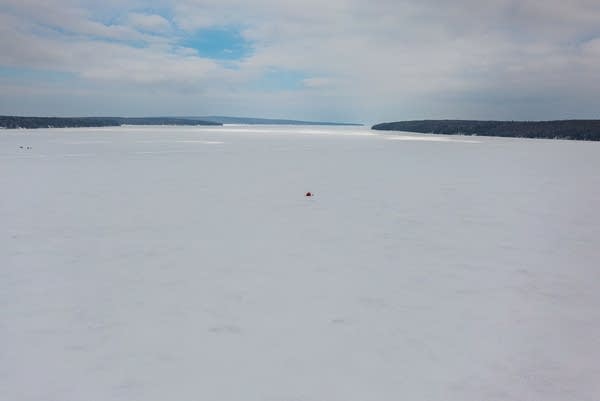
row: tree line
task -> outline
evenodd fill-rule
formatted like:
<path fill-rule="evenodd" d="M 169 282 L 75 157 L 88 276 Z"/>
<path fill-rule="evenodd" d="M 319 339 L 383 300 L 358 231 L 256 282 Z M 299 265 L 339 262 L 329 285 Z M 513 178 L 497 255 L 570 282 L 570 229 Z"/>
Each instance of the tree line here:
<path fill-rule="evenodd" d="M 600 120 L 568 120 L 546 121 L 487 121 L 465 120 L 418 120 L 416 121 L 403 121 L 378 124 L 373 126 L 373 130 L 384 130 L 453 135 L 472 135 L 506 137 L 539 138 L 562 139 L 600 141 Z"/>
<path fill-rule="evenodd" d="M 123 117 L 36 117 L 14 116 L 0 116 L 0 128 L 14 129 L 19 128 L 59 128 L 82 127 L 102 127 L 126 125 L 184 125 L 188 126 L 203 125 L 222 125 L 221 123 L 209 121 L 179 118 L 173 117 L 145 117 L 141 118 Z"/>

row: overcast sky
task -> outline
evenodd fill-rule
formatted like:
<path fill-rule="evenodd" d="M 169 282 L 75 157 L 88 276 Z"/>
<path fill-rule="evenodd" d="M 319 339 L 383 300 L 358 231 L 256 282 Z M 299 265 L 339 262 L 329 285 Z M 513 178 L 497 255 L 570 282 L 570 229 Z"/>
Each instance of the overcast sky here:
<path fill-rule="evenodd" d="M 39 115 L 108 115 L 135 116 L 212 114 L 367 122 L 429 118 L 526 119 L 600 118 L 600 0 L 591 0 L 281 0 L 0 0 L 0 114 Z"/>

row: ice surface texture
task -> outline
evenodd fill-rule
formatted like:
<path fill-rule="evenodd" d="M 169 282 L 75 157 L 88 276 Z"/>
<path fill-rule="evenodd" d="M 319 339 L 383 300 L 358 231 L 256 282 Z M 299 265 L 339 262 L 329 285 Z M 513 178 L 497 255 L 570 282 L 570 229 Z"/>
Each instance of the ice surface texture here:
<path fill-rule="evenodd" d="M 410 401 L 493 400 L 596 401 L 600 395 L 600 213 L 600 144 L 562 141 L 380 134 L 361 127 L 138 127 L 0 131 L 0 400 L 23 401 L 139 400 L 290 401 Z M 306 200 L 307 190 L 319 195 Z"/>

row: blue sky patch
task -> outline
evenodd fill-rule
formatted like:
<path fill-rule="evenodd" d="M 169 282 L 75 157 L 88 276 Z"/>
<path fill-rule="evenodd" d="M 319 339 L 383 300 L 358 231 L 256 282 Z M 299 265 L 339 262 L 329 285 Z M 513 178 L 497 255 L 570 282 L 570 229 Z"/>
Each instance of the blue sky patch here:
<path fill-rule="evenodd" d="M 197 50 L 200 56 L 213 59 L 222 60 L 237 60 L 245 58 L 251 54 L 251 43 L 245 40 L 238 29 L 232 28 L 211 28 L 198 31 L 192 36 L 182 41 L 181 45 Z"/>

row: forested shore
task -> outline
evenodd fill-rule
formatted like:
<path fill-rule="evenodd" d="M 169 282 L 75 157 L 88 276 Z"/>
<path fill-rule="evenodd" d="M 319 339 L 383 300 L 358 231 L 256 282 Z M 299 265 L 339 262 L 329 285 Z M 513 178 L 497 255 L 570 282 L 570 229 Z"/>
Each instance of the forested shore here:
<path fill-rule="evenodd" d="M 82 127 L 102 127 L 126 125 L 184 125 L 188 126 L 203 125 L 223 125 L 220 123 L 209 121 L 169 117 L 145 117 L 141 118 L 133 117 L 37 117 L 15 116 L 0 116 L 0 128 L 12 129 L 23 128 L 59 128 Z"/>
<path fill-rule="evenodd" d="M 568 120 L 546 121 L 487 121 L 465 120 L 419 120 L 415 121 L 402 121 L 385 123 L 374 125 L 371 129 L 378 130 L 383 130 L 452 135 L 472 135 L 506 137 L 565 139 L 579 140 L 600 141 L 600 120 Z"/>

